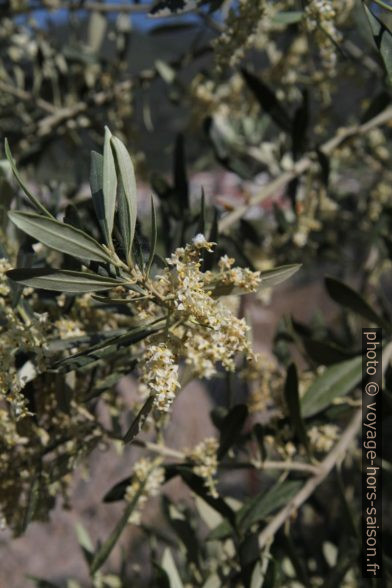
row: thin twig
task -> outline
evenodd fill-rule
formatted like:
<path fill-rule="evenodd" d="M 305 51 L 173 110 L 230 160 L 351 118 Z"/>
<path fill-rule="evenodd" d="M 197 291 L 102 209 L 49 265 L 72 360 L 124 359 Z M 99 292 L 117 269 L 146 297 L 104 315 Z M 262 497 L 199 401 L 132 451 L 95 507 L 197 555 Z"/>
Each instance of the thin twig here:
<path fill-rule="evenodd" d="M 269 470 L 275 470 L 294 471 L 312 473 L 310 474 L 316 475 L 319 470 L 318 466 L 307 463 L 283 461 L 272 461 L 268 460 L 264 461 L 255 461 L 247 462 L 227 463 L 220 464 L 220 467 L 226 469 L 246 469 Z"/>
<path fill-rule="evenodd" d="M 119 12 L 131 14 L 143 14 L 149 12 L 153 4 L 132 4 L 120 2 L 114 3 L 105 3 L 90 1 L 92 2 L 61 3 L 52 6 L 43 3 L 29 4 L 27 3 L 15 8 L 1 8 L 0 13 L 6 13 L 10 15 L 17 15 L 29 13 L 41 10 L 45 10 L 51 13 L 61 10 L 67 10 L 71 12 L 81 12 L 85 11 L 89 12 L 112 13 Z"/>
<path fill-rule="evenodd" d="M 262 549 L 274 536 L 279 529 L 291 516 L 313 493 L 320 484 L 328 475 L 340 459 L 342 458 L 353 441 L 359 429 L 362 417 L 362 409 L 359 409 L 355 414 L 341 437 L 339 441 L 318 467 L 318 473 L 313 477 L 307 481 L 303 487 L 291 501 L 282 509 L 278 513 L 265 528 L 260 534 L 258 538 L 259 548 Z"/>
<path fill-rule="evenodd" d="M 184 453 L 178 451 L 168 447 L 150 442 L 141 440 L 137 438 L 133 440 L 133 445 L 138 445 L 136 446 L 142 447 L 151 451 L 159 455 L 176 459 L 183 461 L 187 459 Z"/>
<path fill-rule="evenodd" d="M 240 206 L 222 218 L 219 224 L 219 230 L 223 232 L 244 215 L 250 207 L 259 204 L 269 197 L 274 195 L 282 189 L 293 179 L 301 175 L 310 168 L 316 156 L 317 151 L 311 151 L 296 163 L 291 170 L 285 172 L 261 189 L 260 192 L 253 197 L 245 204 Z M 346 128 L 339 129 L 335 135 L 320 147 L 319 151 L 328 156 L 337 148 L 350 138 L 368 133 L 367 132 L 392 120 L 392 105 L 367 122 L 361 125 L 356 125 Z"/>

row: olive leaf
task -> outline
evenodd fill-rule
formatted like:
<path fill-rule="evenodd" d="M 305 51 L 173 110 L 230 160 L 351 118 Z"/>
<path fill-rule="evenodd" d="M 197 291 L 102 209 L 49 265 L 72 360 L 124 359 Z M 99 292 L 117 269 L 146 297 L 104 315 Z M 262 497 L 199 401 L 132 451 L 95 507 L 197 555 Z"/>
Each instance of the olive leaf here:
<path fill-rule="evenodd" d="M 114 156 L 111 146 L 111 141 L 112 135 L 108 127 L 105 127 L 104 151 L 103 156 L 102 185 L 105 221 L 108 239 L 111 243 L 111 236 L 113 229 L 116 200 L 117 190 L 117 179 Z"/>
<path fill-rule="evenodd" d="M 292 425 L 293 430 L 302 444 L 309 453 L 309 445 L 305 427 L 301 414 L 300 407 L 299 390 L 297 369 L 295 364 L 291 363 L 288 368 L 286 378 L 284 389 L 284 395 L 287 407 L 288 407 L 288 415 Z"/>
<path fill-rule="evenodd" d="M 5 139 L 5 153 L 8 161 L 9 161 L 13 174 L 19 185 L 22 189 L 30 202 L 34 207 L 44 215 L 50 218 L 52 217 L 51 213 L 47 210 L 45 206 L 30 192 L 24 183 L 18 171 L 10 149 L 9 144 L 7 139 Z"/>
<path fill-rule="evenodd" d="M 361 295 L 342 282 L 333 278 L 326 277 L 325 281 L 325 285 L 328 293 L 335 302 L 361 316 L 372 323 L 384 328 L 391 325 L 386 325 L 386 323 L 371 307 Z"/>
<path fill-rule="evenodd" d="M 123 439 L 124 443 L 131 443 L 135 436 L 140 432 L 147 417 L 151 411 L 153 407 L 154 401 L 154 396 L 152 395 L 148 397 L 143 406 L 133 421 L 126 434 Z"/>
<path fill-rule="evenodd" d="M 130 259 L 132 246 L 134 238 L 135 232 L 137 213 L 137 195 L 136 182 L 133 164 L 131 159 L 123 143 L 117 137 L 111 137 L 111 144 L 119 172 L 119 186 L 122 200 L 119 204 L 119 212 L 124 218 L 120 223 L 123 228 L 127 227 L 127 231 L 123 238 L 127 248 L 126 253 L 128 261 Z"/>
<path fill-rule="evenodd" d="M 145 484 L 147 480 L 141 482 L 133 498 L 126 506 L 121 517 L 109 537 L 99 548 L 96 552 L 92 560 L 90 569 L 92 574 L 95 574 L 105 562 L 115 546 L 127 524 L 130 517 L 133 511 L 136 507 L 139 499 L 143 492 Z"/>
<path fill-rule="evenodd" d="M 374 41 L 382 59 L 388 76 L 389 83 L 392 83 L 392 33 L 387 27 L 362 0 L 362 5 L 368 20 Z"/>
<path fill-rule="evenodd" d="M 105 210 L 103 192 L 103 156 L 99 153 L 92 151 L 91 153 L 90 168 L 90 185 L 94 208 L 97 218 L 103 233 L 107 244 L 109 244 L 110 240 L 108 235 L 107 224 L 105 220 Z"/>
<path fill-rule="evenodd" d="M 344 361 L 329 367 L 318 377 L 313 382 L 307 390 L 301 401 L 301 408 L 302 416 L 306 418 L 311 417 L 329 406 L 334 399 L 345 395 L 353 389 L 360 381 L 362 377 L 362 357 L 358 356 L 347 361 Z"/>
<path fill-rule="evenodd" d="M 71 293 L 76 293 L 93 292 L 106 290 L 120 285 L 125 282 L 91 273 L 68 270 L 61 270 L 46 268 L 18 268 L 7 272 L 7 277 L 14 281 L 30 287 L 49 290 Z"/>
<path fill-rule="evenodd" d="M 302 266 L 302 264 L 289 264 L 261 272 L 261 284 L 260 289 L 266 289 L 264 288 L 274 287 L 282 283 L 292 277 Z"/>
<path fill-rule="evenodd" d="M 52 218 L 45 217 L 32 212 L 11 211 L 8 216 L 18 228 L 45 245 L 53 249 L 75 257 L 93 261 L 109 263 L 112 261 L 109 255 L 95 239 L 82 231 L 72 226 Z"/>
<path fill-rule="evenodd" d="M 181 580 L 180 576 L 170 549 L 167 547 L 164 551 L 162 558 L 161 567 L 166 573 L 169 579 L 170 583 L 170 588 L 183 588 L 183 584 Z"/>

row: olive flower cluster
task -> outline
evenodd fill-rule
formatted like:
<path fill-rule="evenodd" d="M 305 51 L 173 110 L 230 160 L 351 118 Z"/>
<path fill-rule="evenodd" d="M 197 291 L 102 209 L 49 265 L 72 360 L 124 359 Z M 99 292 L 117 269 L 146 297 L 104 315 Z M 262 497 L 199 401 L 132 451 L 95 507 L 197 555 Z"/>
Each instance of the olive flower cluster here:
<path fill-rule="evenodd" d="M 264 15 L 266 2 L 263 0 L 239 0 L 237 10 L 231 8 L 225 23 L 225 30 L 213 43 L 217 65 L 219 70 L 227 69 L 228 65 L 232 67 L 236 65 L 244 57 L 246 50 L 254 44 L 258 28 Z"/>
<path fill-rule="evenodd" d="M 175 362 L 175 357 L 173 353 L 163 342 L 158 345 L 152 345 L 146 351 L 141 365 L 140 376 L 141 385 L 139 389 L 141 393 L 147 396 L 153 394 L 154 396 L 154 405 L 160 412 L 168 412 L 175 397 L 176 390 L 180 387 L 178 380 L 178 366 Z"/>
<path fill-rule="evenodd" d="M 193 462 L 193 472 L 204 479 L 205 485 L 212 497 L 217 497 L 218 495 L 217 486 L 216 488 L 217 482 L 215 478 L 218 467 L 218 462 L 217 453 L 219 445 L 217 439 L 213 437 L 209 437 L 200 442 L 197 446 L 187 453 L 188 458 Z"/>
<path fill-rule="evenodd" d="M 168 266 L 160 275 L 155 277 L 150 287 L 165 304 L 171 326 L 166 332 L 155 337 L 145 349 L 144 356 L 140 363 L 142 393 L 155 394 L 155 407 L 164 412 L 168 412 L 178 386 L 178 363 L 182 360 L 189 366 L 192 376 L 211 378 L 216 372 L 218 364 L 228 371 L 235 370 L 235 359 L 237 354 L 245 354 L 249 359 L 252 355 L 249 337 L 249 328 L 244 319 L 237 318 L 225 304 L 217 299 L 214 293 L 239 288 L 245 293 L 255 291 L 261 282 L 260 272 L 253 272 L 247 269 L 233 268 L 233 260 L 225 256 L 219 262 L 220 272 L 201 272 L 201 254 L 203 250 L 211 251 L 214 244 L 206 241 L 205 237 L 199 233 L 185 248 L 178 248 L 167 261 Z M 156 306 L 148 299 L 135 303 L 140 313 L 156 319 Z"/>
<path fill-rule="evenodd" d="M 305 11 L 306 15 L 306 25 L 308 30 L 314 34 L 315 40 L 319 48 L 320 53 L 323 65 L 328 72 L 333 73 L 336 66 L 337 57 L 336 46 L 341 40 L 341 35 L 336 26 L 335 21 L 337 16 L 333 0 L 311 0 L 308 4 Z"/>
<path fill-rule="evenodd" d="M 126 491 L 125 499 L 128 503 L 136 500 L 136 504 L 129 519 L 129 522 L 138 525 L 141 520 L 141 512 L 142 508 L 147 501 L 149 497 L 156 496 L 159 492 L 161 486 L 164 482 L 165 477 L 163 468 L 159 467 L 160 461 L 159 459 L 153 461 L 145 458 L 141 458 L 135 463 L 133 471 L 132 480 Z"/>

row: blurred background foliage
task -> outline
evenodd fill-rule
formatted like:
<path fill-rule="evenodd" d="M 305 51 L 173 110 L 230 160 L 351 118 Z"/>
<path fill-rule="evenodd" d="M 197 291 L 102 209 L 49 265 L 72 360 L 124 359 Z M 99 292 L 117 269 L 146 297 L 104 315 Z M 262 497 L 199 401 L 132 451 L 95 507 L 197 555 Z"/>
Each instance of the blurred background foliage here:
<path fill-rule="evenodd" d="M 264 460 L 265 443 L 274 437 L 279 459 L 290 459 L 300 446 L 304 456 L 303 420 L 318 457 L 331 447 L 326 428 L 332 423 L 335 442 L 361 398 L 355 388 L 359 380 L 360 326 L 381 324 L 388 344 L 391 331 L 391 258 L 392 254 L 391 157 L 391 10 L 388 3 L 354 0 L 161 0 L 156 2 L 31 0 L 1 0 L 0 5 L 0 136 L 7 137 L 22 177 L 54 214 L 72 218 L 72 206 L 77 204 L 82 226 L 93 230 L 88 184 L 91 150 L 102 151 L 105 124 L 128 146 L 137 170 L 141 213 L 149 226 L 149 193 L 158 197 L 159 251 L 164 257 L 206 227 L 220 254 L 233 255 L 238 265 L 264 271 L 283 264 L 303 263 L 285 297 L 295 296 L 295 288 L 322 282 L 335 310 L 326 318 L 323 301 L 307 323 L 287 315 L 280 320 L 269 349 L 280 368 L 267 363 L 261 385 L 284 396 L 289 407 L 271 428 L 259 421 L 246 421 L 248 411 L 265 410 L 263 396 L 249 396 L 251 385 L 237 376 L 207 385 L 215 405 L 210 414 L 220 440 L 221 455 L 239 456 L 248 442 Z M 142 526 L 139 536 L 125 544 L 137 554 L 131 566 L 126 550 L 102 575 L 92 573 L 90 579 L 71 580 L 52 572 L 53 584 L 36 579 L 37 586 L 145 586 L 257 587 L 262 586 L 374 586 L 359 575 L 360 459 L 354 450 L 305 505 L 301 518 L 290 527 L 289 518 L 272 543 L 264 543 L 261 559 L 255 537 L 275 512 L 295 496 L 306 473 L 296 473 L 288 480 L 252 472 L 246 480 L 248 495 L 244 498 L 243 477 L 237 482 L 223 471 L 223 487 L 229 490 L 229 501 L 209 497 L 197 477 L 179 469 L 175 472 L 199 498 L 196 511 L 163 498 L 162 509 L 169 531 Z M 0 224 L 4 235 L 8 231 L 6 217 L 17 190 L 4 153 L 0 169 Z M 392 370 L 385 359 L 385 495 L 391 490 L 390 439 Z M 46 517 L 55 500 L 50 494 L 40 497 L 46 508 L 32 512 L 29 498 L 19 514 L 23 524 Z M 252 307 L 255 338 L 263 347 L 263 333 L 258 332 L 257 313 L 270 303 L 270 290 L 257 295 L 258 310 Z M 86 435 L 86 454 L 102 440 L 86 419 L 76 435 Z M 95 552 L 84 530 L 79 527 L 79 539 L 90 571 Z M 228 538 L 227 519 L 231 523 L 240 500 L 248 501 L 237 521 L 240 536 Z M 111 385 L 105 379 L 113 429 L 121 428 Z M 20 261 L 31 255 L 30 242 L 19 249 L 11 244 L 12 255 Z M 320 395 L 302 403 L 301 413 L 289 400 L 315 391 Z M 109 502 L 124 498 L 124 482 L 104 499 Z M 391 540 L 391 520 L 385 515 L 385 545 Z M 82 374 L 85 396 L 98 393 Z M 136 229 L 143 249 L 150 227 Z M 317 307 L 317 301 L 310 303 L 304 288 L 300 305 Z M 148 559 L 152 560 L 148 573 L 134 562 Z M 65 391 L 69 384 L 57 374 L 56 387 Z M 69 468 L 54 475 L 60 487 Z M 223 388 L 230 396 L 227 404 L 218 399 Z M 167 464 L 164 474 L 168 480 L 175 475 Z M 240 314 L 247 315 L 249 303 L 241 303 Z M 291 366 L 293 357 L 300 367 L 299 376 Z M 387 575 L 392 565 L 386 556 Z"/>

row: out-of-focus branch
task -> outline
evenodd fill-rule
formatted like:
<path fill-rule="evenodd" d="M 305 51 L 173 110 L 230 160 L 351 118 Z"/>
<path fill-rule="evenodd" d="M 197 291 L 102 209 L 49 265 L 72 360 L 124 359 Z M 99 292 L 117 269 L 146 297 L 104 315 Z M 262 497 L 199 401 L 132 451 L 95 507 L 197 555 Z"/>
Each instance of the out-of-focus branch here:
<path fill-rule="evenodd" d="M 339 441 L 318 467 L 318 473 L 307 481 L 303 487 L 291 501 L 282 509 L 278 513 L 263 530 L 259 535 L 258 540 L 260 549 L 264 548 L 274 536 L 280 528 L 291 516 L 313 493 L 316 489 L 343 457 L 358 433 L 362 417 L 362 409 L 359 409 L 355 414 L 342 435 Z"/>
<path fill-rule="evenodd" d="M 19 88 L 1 80 L 0 81 L 0 91 L 11 95 L 20 100 L 24 102 L 34 103 L 37 107 L 46 112 L 51 113 L 55 112 L 59 109 L 49 102 L 41 98 L 37 98 L 29 92 Z"/>
<path fill-rule="evenodd" d="M 297 162 L 294 164 L 292 169 L 283 173 L 260 190 L 260 192 L 253 197 L 245 204 L 238 207 L 222 218 L 219 224 L 220 231 L 224 231 L 244 215 L 251 206 L 258 205 L 266 199 L 274 195 L 284 188 L 290 181 L 306 172 L 316 159 L 316 151 L 311 151 Z M 328 156 L 346 141 L 351 138 L 365 134 L 372 129 L 385 124 L 392 120 L 392 105 L 370 120 L 365 123 L 345 128 L 338 129 L 337 133 L 330 139 L 322 145 L 319 149 L 324 155 Z"/>
<path fill-rule="evenodd" d="M 141 14 L 149 12 L 153 4 L 152 2 L 148 4 L 132 4 L 124 2 L 104 3 L 91 1 L 81 2 L 58 2 L 56 0 L 52 1 L 32 3 L 27 3 L 18 7 L 2 7 L 0 13 L 5 13 L 10 16 L 24 14 L 36 11 L 46 10 L 52 13 L 61 10 L 67 10 L 73 12 L 77 12 L 86 11 L 90 12 L 111 13 L 121 12 L 131 14 Z"/>

